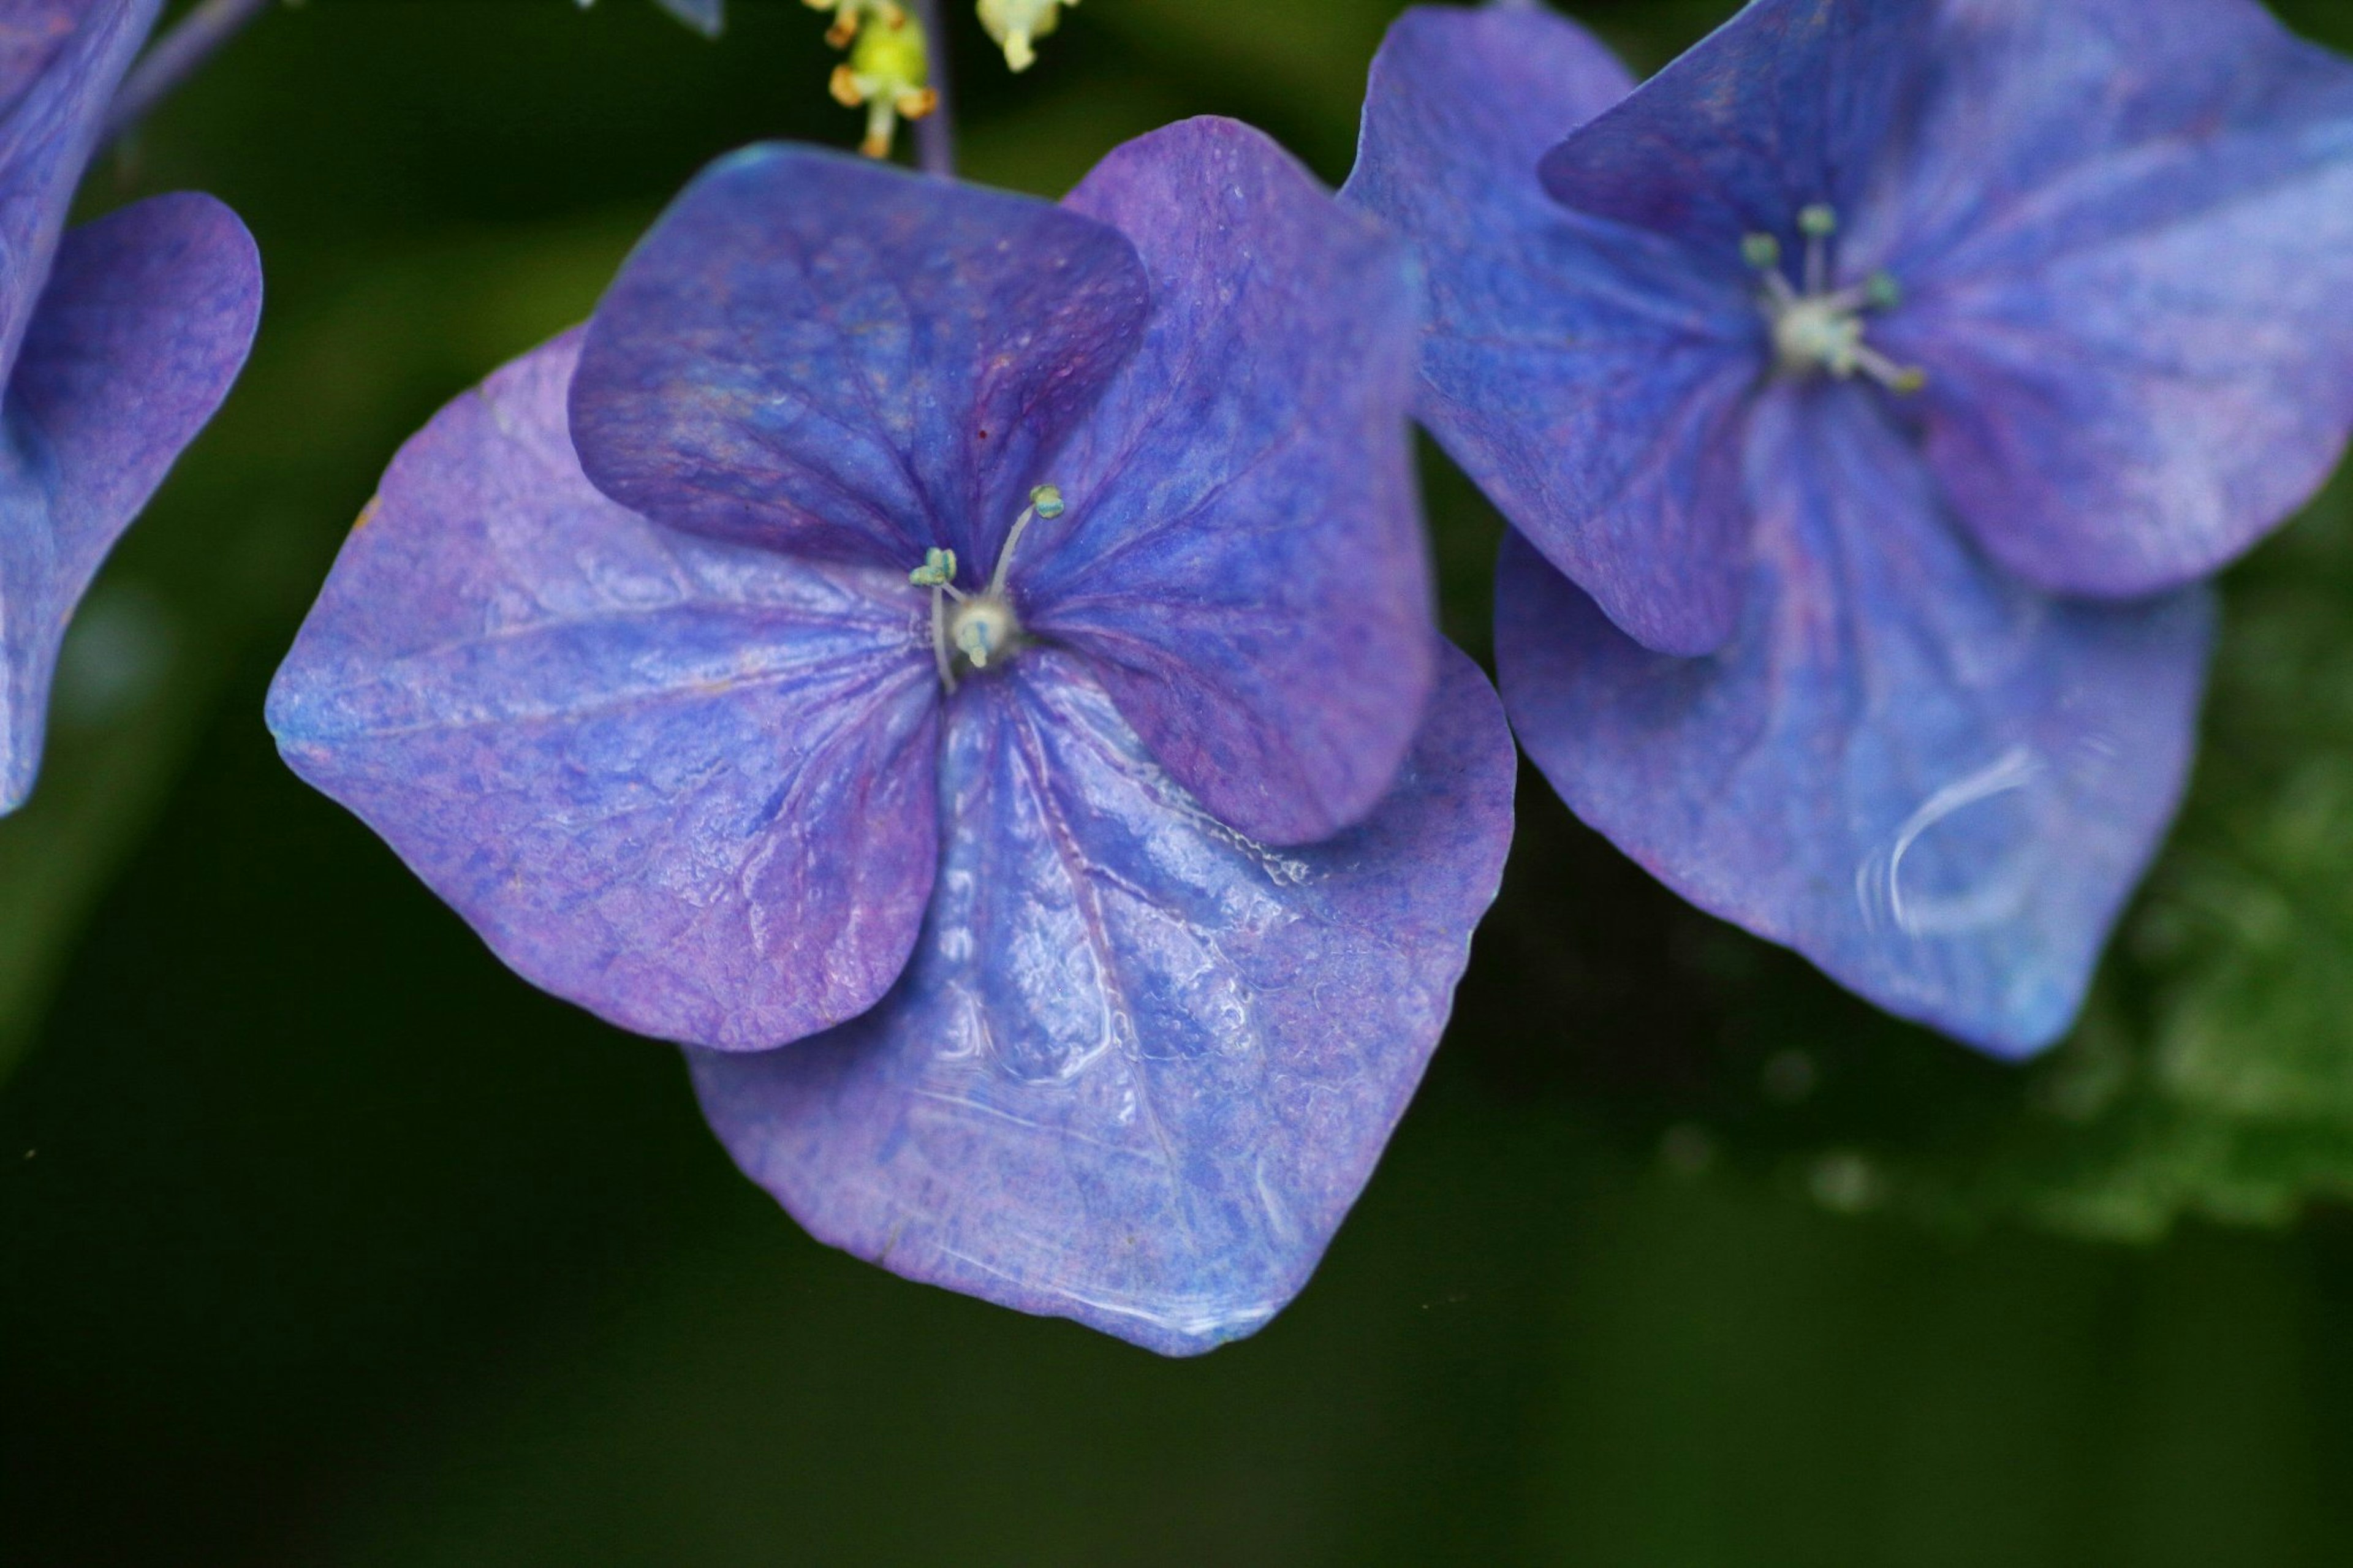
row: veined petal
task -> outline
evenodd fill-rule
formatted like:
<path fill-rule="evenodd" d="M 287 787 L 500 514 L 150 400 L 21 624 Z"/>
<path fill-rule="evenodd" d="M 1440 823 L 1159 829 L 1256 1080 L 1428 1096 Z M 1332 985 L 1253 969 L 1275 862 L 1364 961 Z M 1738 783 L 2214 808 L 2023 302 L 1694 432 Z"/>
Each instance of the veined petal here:
<path fill-rule="evenodd" d="M 1932 0 L 1753 0 L 1723 26 L 1544 157 L 1541 176 L 1555 197 L 1572 209 L 1667 237 L 1681 245 L 1689 266 L 1748 289 L 1742 243 L 1749 234 L 1771 234 L 1793 255 L 1803 249 L 1799 214 L 1818 203 L 1847 214 L 1858 207 L 1883 163 L 1938 5 Z"/>
<path fill-rule="evenodd" d="M 1044 650 L 958 698 L 945 751 L 946 858 L 926 935 L 900 988 L 872 1013 L 817 1041 L 756 1058 L 690 1053 L 706 1114 L 738 1163 L 818 1237 L 903 1274 L 1033 1312 L 1066 1316 L 1166 1354 L 1194 1353 L 1257 1330 L 1301 1289 L 1366 1180 L 1436 1046 L 1475 923 L 1493 898 L 1510 834 L 1514 760 L 1493 693 L 1466 658 L 1447 649 L 1436 700 L 1393 793 L 1366 823 L 1326 844 L 1290 853 L 1269 850 L 1224 828 L 1154 764 L 1111 700 L 1068 657 Z"/>
<path fill-rule="evenodd" d="M 2176 809 L 2186 778 L 2211 634 L 2211 605 L 2201 592 L 2114 608 L 2052 600 L 2016 584 L 1978 556 L 1939 503 L 1930 477 L 1872 394 L 1851 386 L 1778 390 L 1760 406 L 1750 467 L 1759 533 L 1746 620 L 1736 641 L 1704 661 L 1659 658 L 1626 639 L 1525 546 L 1508 541 L 1499 579 L 1498 649 L 1504 699 L 1523 743 L 1573 810 L 1689 900 L 1799 952 L 1873 1002 L 2004 1056 L 2026 1055 L 2056 1040 L 2074 1018 L 2106 934 Z"/>
<path fill-rule="evenodd" d="M 38 768 L 51 677 L 67 623 L 104 557 L 227 395 L 250 348 L 261 300 L 261 276 L 252 239 L 232 212 L 208 196 L 183 194 L 151 198 L 72 231 L 64 238 L 6 390 L 7 450 L 0 464 L 0 654 L 5 654 L 6 684 L 0 695 L 0 811 L 21 805 Z"/>
<path fill-rule="evenodd" d="M 588 485 L 573 457 L 564 415 L 577 333 L 514 363 L 444 411 L 398 456 L 271 689 L 269 721 L 291 767 L 362 817 L 516 970 L 534 984 L 635 1031 L 726 1050 L 776 1047 L 870 1007 L 903 969 L 930 894 L 936 857 L 936 689 L 923 601 L 900 573 L 818 566 L 670 532 L 617 506 Z"/>
<path fill-rule="evenodd" d="M 1083 653 L 1156 760 L 1222 821 L 1256 839 L 1312 842 L 1365 817 L 1386 792 L 1419 726 L 1437 644 L 1409 426 L 1419 299 L 1406 247 L 1362 215 L 1345 208 L 1263 134 L 1230 121 L 1201 119 L 1169 127 L 1118 148 L 1070 196 L 1068 205 L 1129 235 L 1152 277 L 1153 312 L 1142 343 L 1051 466 L 1067 510 L 1028 534 L 1012 574 L 1029 624 Z"/>
<path fill-rule="evenodd" d="M 1449 452 L 1546 558 L 1586 587 L 1616 623 L 1651 647 L 1690 655 L 1719 646 L 1736 624 L 1746 531 L 1737 459 L 1745 401 L 1758 374 L 1761 326 L 1745 279 L 1734 286 L 1657 237 L 1567 212 L 1546 194 L 1535 171 L 1546 148 L 1622 98 L 1631 82 L 1621 67 L 1579 26 L 1540 8 L 1419 8 L 1394 23 L 1372 68 L 1357 164 L 1342 195 L 1382 217 L 1414 242 L 1429 273 L 1430 314 L 1422 351 L 1419 414 Z"/>
<path fill-rule="evenodd" d="M 1886 321 L 1885 347 L 1930 372 L 1924 405 L 1929 454 L 1948 494 L 1990 552 L 2052 592 L 2122 596 L 2157 592 L 2211 573 L 2304 503 L 2336 465 L 2353 416 L 2353 65 L 2289 35 L 2252 0 L 1947 0 L 1924 76 L 1913 146 L 1871 216 L 1875 241 L 1907 288 L 1907 305 Z"/>
<path fill-rule="evenodd" d="M 0 20 L 0 377 L 12 366 L 47 275 L 73 199 L 114 91 L 161 8 L 161 0 L 11 0 Z"/>
<path fill-rule="evenodd" d="M 670 526 L 796 554 L 910 569 L 934 545 L 955 550 L 972 571 L 986 574 L 1040 468 L 1134 347 L 1148 306 L 1148 283 L 1131 247 L 1115 230 L 1052 205 L 814 149 L 766 144 L 722 158 L 690 184 L 638 247 L 593 317 L 572 394 L 572 434 L 590 480 L 622 504 Z"/>

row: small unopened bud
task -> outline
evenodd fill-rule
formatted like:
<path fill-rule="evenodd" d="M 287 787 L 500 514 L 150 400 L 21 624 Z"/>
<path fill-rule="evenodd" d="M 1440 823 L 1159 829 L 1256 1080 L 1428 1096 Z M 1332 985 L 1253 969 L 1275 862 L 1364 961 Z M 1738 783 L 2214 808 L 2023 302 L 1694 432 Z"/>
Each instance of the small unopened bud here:
<path fill-rule="evenodd" d="M 928 51 L 922 27 L 895 5 L 860 0 L 850 58 L 832 73 L 831 94 L 847 107 L 865 107 L 868 118 L 867 132 L 860 150 L 871 158 L 888 157 L 899 120 L 918 120 L 935 110 L 939 96 L 928 84 Z M 839 15 L 852 15 L 846 5 Z"/>
<path fill-rule="evenodd" d="M 1059 23 L 1060 6 L 1076 4 L 1076 0 L 978 0 L 978 16 L 991 38 L 1002 47 L 1009 68 L 1017 73 L 1028 69 L 1035 61 L 1034 40 L 1052 33 Z"/>
<path fill-rule="evenodd" d="M 903 18 L 903 12 L 894 0 L 804 0 L 811 9 L 832 13 L 834 19 L 826 35 L 827 42 L 836 48 L 846 48 L 853 42 L 869 18 L 896 26 Z"/>

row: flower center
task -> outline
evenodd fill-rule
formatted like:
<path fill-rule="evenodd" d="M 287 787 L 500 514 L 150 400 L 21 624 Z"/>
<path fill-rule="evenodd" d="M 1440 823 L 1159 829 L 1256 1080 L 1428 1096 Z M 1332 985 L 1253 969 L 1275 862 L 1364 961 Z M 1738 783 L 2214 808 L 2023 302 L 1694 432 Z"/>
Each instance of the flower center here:
<path fill-rule="evenodd" d="M 1040 485 L 1030 492 L 1030 502 L 1008 531 L 989 583 L 980 592 L 968 594 L 954 584 L 958 563 L 954 550 L 929 549 L 924 563 L 909 573 L 910 584 L 931 590 L 933 646 L 940 679 L 946 692 L 956 690 L 958 666 L 978 672 L 1010 657 L 1021 642 L 1021 627 L 1007 589 L 1012 559 L 1019 540 L 1033 519 L 1053 520 L 1062 515 L 1065 501 L 1053 485 Z"/>
<path fill-rule="evenodd" d="M 1926 383 L 1925 371 L 1895 363 L 1867 342 L 1866 314 L 1893 309 L 1901 300 L 1900 287 L 1891 275 L 1880 271 L 1859 284 L 1831 288 L 1829 244 L 1839 225 L 1834 208 L 1818 204 L 1802 209 L 1798 225 L 1807 242 L 1801 288 L 1782 273 L 1780 242 L 1769 234 L 1751 234 L 1743 239 L 1743 257 L 1764 280 L 1757 302 L 1770 328 L 1778 369 L 1796 379 L 1825 374 L 1841 381 L 1862 374 L 1898 393 L 1915 393 Z"/>
<path fill-rule="evenodd" d="M 985 595 L 955 604 L 947 609 L 944 634 L 948 645 L 976 669 L 986 669 L 992 655 L 1008 655 L 1014 649 L 1021 627 L 1009 602 Z"/>

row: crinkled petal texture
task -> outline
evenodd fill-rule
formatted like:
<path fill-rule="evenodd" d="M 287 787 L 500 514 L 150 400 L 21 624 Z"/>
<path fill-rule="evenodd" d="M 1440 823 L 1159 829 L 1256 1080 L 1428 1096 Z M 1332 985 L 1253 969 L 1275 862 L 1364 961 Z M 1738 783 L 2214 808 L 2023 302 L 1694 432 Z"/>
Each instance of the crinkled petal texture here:
<path fill-rule="evenodd" d="M 37 772 L 50 683 L 67 622 L 105 556 L 227 394 L 250 349 L 260 309 L 261 275 L 253 240 L 232 212 L 207 195 L 179 194 L 149 198 L 66 235 L 15 363 L 5 394 L 6 451 L 0 458 L 0 655 L 5 658 L 5 688 L 0 690 L 0 811 L 22 804 Z"/>
<path fill-rule="evenodd" d="M 272 686 L 269 721 L 294 770 L 361 816 L 523 977 L 628 1029 L 723 1050 L 770 1047 L 827 1027 L 873 1005 L 904 968 L 931 892 L 937 855 L 937 689 L 922 603 L 900 572 L 813 564 L 666 531 L 615 504 L 586 483 L 567 437 L 565 397 L 578 346 L 570 335 L 514 363 L 442 413 L 399 454 Z"/>
<path fill-rule="evenodd" d="M 1725 651 L 1701 661 L 1661 658 L 1627 640 L 1524 544 L 1508 542 L 1499 581 L 1497 639 L 1504 698 L 1524 744 L 1571 807 L 1686 899 L 1804 953 L 1838 981 L 1885 1007 L 2006 1056 L 2045 1047 L 2072 1022 L 2107 932 L 2175 811 L 2187 773 L 2211 632 L 2211 604 L 2200 591 L 2117 607 L 2048 599 L 1983 561 L 1940 502 L 1917 455 L 1870 392 L 1778 389 L 1759 405 L 1750 464 L 1759 540 L 1743 631 Z"/>
<path fill-rule="evenodd" d="M 686 188 L 631 257 L 592 320 L 572 396 L 573 431 L 587 476 L 608 495 L 660 523 L 795 554 L 909 570 L 934 546 L 955 549 L 976 587 L 1050 456 L 1135 345 L 1148 308 L 1149 284 L 1132 247 L 1116 230 L 1053 205 L 818 150 L 765 144 L 721 159 Z"/>
<path fill-rule="evenodd" d="M 1422 351 L 1419 414 L 1449 452 L 1552 563 L 1584 585 L 1615 623 L 1649 647 L 1692 655 L 1720 646 L 1736 625 L 1746 524 L 1738 469 L 1739 429 L 1762 350 L 1759 320 L 1747 298 L 1660 237 L 1567 211 L 1538 183 L 1538 160 L 1564 135 L 1620 100 L 1631 84 L 1621 66 L 1577 26 L 1540 8 L 1419 8 L 1394 24 L 1372 67 L 1357 164 L 1343 193 L 1410 237 L 1429 271 L 1430 315 Z"/>
<path fill-rule="evenodd" d="M 116 88 L 161 8 L 162 0 L 10 0 L 0 16 L 0 380 L 12 366 L 46 281 L 73 198 Z"/>
<path fill-rule="evenodd" d="M 1989 550 L 2009 568 L 2057 593 L 2135 596 L 2207 575 L 2303 503 L 2337 463 L 2353 412 L 2353 66 L 2288 34 L 2252 0 L 1949 0 L 1923 63 L 1919 119 L 1859 238 L 1905 281 L 1911 300 L 1879 332 L 1891 353 L 1929 368 L 1927 447 L 1947 493 Z"/>
<path fill-rule="evenodd" d="M 1011 577 L 1024 621 L 1048 638 L 1081 650 L 1156 759 L 1220 821 L 1268 843 L 1314 842 L 1365 817 L 1385 793 L 1416 731 L 1432 678 L 1436 643 L 1409 438 L 1419 292 L 1407 247 L 1361 214 L 1344 207 L 1262 133 L 1229 120 L 1203 119 L 1175 125 L 1117 148 L 1071 196 L 1067 205 L 1129 236 L 1152 279 L 1153 314 L 1138 348 L 1050 467 L 1068 510 L 1026 535 Z"/>
<path fill-rule="evenodd" d="M 1289 853 L 1266 849 L 1224 828 L 1158 768 L 1081 662 L 1044 650 L 958 696 L 946 741 L 943 789 L 947 847 L 936 904 L 908 975 L 881 1007 L 829 1036 L 760 1057 L 692 1056 L 704 1110 L 739 1163 L 818 1237 L 900 1272 L 1033 1312 L 1066 1316 L 1166 1354 L 1193 1353 L 1254 1331 L 1300 1289 L 1370 1171 L 1435 1047 L 1475 923 L 1494 895 L 1509 836 L 1514 759 L 1498 703 L 1473 667 L 1448 649 L 1429 717 L 1393 792 L 1365 824 L 1323 845 Z"/>

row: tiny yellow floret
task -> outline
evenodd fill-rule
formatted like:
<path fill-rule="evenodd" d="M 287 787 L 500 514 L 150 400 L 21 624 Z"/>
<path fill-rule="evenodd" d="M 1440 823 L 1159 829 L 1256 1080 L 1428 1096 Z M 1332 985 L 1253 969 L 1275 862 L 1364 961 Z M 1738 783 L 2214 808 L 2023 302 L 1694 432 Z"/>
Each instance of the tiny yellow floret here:
<path fill-rule="evenodd" d="M 860 150 L 871 158 L 888 158 L 900 120 L 919 120 L 936 109 L 939 95 L 928 84 L 928 47 L 922 27 L 896 5 L 860 0 L 841 6 L 836 16 L 849 18 L 846 39 L 854 38 L 849 60 L 833 72 L 829 85 L 832 95 L 847 107 L 864 107 L 868 114 L 867 131 Z M 839 19 L 829 37 L 844 35 L 845 23 Z"/>

